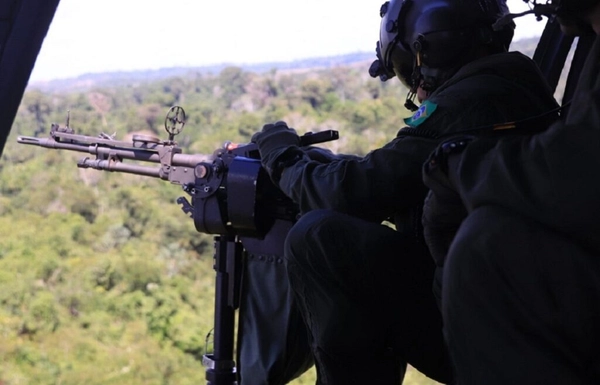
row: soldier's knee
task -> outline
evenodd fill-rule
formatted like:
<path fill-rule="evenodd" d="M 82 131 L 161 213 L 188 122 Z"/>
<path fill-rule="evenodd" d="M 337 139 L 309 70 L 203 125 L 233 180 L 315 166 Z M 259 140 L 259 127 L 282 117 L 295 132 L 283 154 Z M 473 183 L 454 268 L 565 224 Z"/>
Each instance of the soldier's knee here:
<path fill-rule="evenodd" d="M 303 215 L 292 227 L 288 233 L 285 240 L 285 253 L 288 260 L 292 260 L 297 262 L 298 258 L 304 258 L 307 247 L 312 246 L 322 245 L 331 239 L 331 232 L 338 228 L 335 224 L 340 222 L 339 214 L 330 210 L 320 209 L 311 211 Z"/>

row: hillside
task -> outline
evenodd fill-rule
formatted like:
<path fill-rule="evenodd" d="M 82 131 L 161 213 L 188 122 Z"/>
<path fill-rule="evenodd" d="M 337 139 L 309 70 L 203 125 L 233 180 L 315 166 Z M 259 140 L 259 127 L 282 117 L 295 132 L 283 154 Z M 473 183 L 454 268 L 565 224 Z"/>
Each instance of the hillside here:
<path fill-rule="evenodd" d="M 357 52 L 357 53 L 328 57 L 312 58 L 287 62 L 271 62 L 255 64 L 233 63 L 224 63 L 199 67 L 182 67 L 164 68 L 153 70 L 144 70 L 125 72 L 113 72 L 86 74 L 73 78 L 31 83 L 28 87 L 51 92 L 73 90 L 84 90 L 98 85 L 113 86 L 128 84 L 137 84 L 141 82 L 151 82 L 173 77 L 186 77 L 201 74 L 217 74 L 227 67 L 235 66 L 249 72 L 260 73 L 265 73 L 274 69 L 281 72 L 290 71 L 322 69 L 344 66 L 351 66 L 362 65 L 365 69 L 375 58 L 375 52 Z M 530 38 L 513 42 L 512 49 L 520 51 L 532 57 L 538 38 Z"/>

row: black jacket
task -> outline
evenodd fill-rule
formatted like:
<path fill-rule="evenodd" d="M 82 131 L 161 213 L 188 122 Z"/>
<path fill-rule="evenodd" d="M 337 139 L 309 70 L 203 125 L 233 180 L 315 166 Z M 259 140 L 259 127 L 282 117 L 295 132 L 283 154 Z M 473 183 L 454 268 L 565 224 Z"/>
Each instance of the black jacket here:
<path fill-rule="evenodd" d="M 474 141 L 467 146 L 461 156 L 450 160 L 449 176 L 469 211 L 488 205 L 501 207 L 535 220 L 541 224 L 572 238 L 577 244 L 596 252 L 600 250 L 600 38 L 596 38 L 578 82 L 578 86 L 566 120 L 553 125 L 543 133 L 526 137 L 513 137 L 497 141 L 482 139 Z"/>
<path fill-rule="evenodd" d="M 425 104 L 429 107 L 435 106 L 435 110 L 423 119 L 421 108 L 412 119 L 407 119 L 407 127 L 401 129 L 393 140 L 383 147 L 375 150 L 363 157 L 339 156 L 329 162 L 323 163 L 304 158 L 284 171 L 279 184 L 282 190 L 298 204 L 303 212 L 318 208 L 332 209 L 372 221 L 379 221 L 392 218 L 401 232 L 414 230 L 414 223 L 406 223 L 416 218 L 409 213 L 422 205 L 427 190 L 422 180 L 422 165 L 445 135 L 497 123 L 521 119 L 553 109 L 557 106 L 550 89 L 535 65 L 528 57 L 516 52 L 486 56 L 466 65 L 432 94 Z M 420 226 L 420 215 L 416 220 Z"/>

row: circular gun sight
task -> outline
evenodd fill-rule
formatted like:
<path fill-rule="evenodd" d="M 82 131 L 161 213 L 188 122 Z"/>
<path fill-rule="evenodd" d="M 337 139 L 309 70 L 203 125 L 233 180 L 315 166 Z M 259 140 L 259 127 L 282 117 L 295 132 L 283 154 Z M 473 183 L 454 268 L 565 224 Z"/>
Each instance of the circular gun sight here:
<path fill-rule="evenodd" d="M 165 121 L 165 129 L 169 135 L 169 141 L 172 141 L 176 135 L 177 135 L 182 131 L 185 124 L 185 118 L 186 120 L 185 112 L 183 108 L 179 106 L 174 106 L 169 109 Z"/>

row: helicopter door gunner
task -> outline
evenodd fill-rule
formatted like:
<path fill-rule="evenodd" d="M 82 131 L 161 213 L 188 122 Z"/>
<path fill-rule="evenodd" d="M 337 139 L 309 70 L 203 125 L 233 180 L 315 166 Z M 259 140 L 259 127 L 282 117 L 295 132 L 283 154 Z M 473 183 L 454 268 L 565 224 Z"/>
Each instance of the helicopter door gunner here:
<path fill-rule="evenodd" d="M 452 383 L 452 372 L 442 335 L 441 316 L 431 289 L 435 265 L 424 242 L 421 225 L 421 209 L 427 190 L 422 181 L 422 165 L 444 136 L 462 130 L 521 118 L 557 107 L 551 91 L 537 68 L 529 58 L 517 52 L 507 52 L 513 33 L 513 23 L 498 31 L 492 29 L 493 22 L 509 12 L 503 0 L 391 0 L 382 6 L 378 59 L 371 67 L 371 75 L 386 80 L 396 76 L 411 89 L 406 105 L 415 110 L 414 96 L 422 103 L 390 143 L 363 156 L 335 154 L 322 150 L 299 148 L 299 136 L 283 122 L 265 125 L 253 138 L 259 148 L 262 164 L 282 191 L 298 204 L 303 214 L 286 238 L 286 260 L 289 279 L 310 332 L 311 345 L 316 360 L 318 384 L 400 384 L 407 363 L 439 382 Z M 395 230 L 381 223 L 387 218 L 394 222 Z"/>

